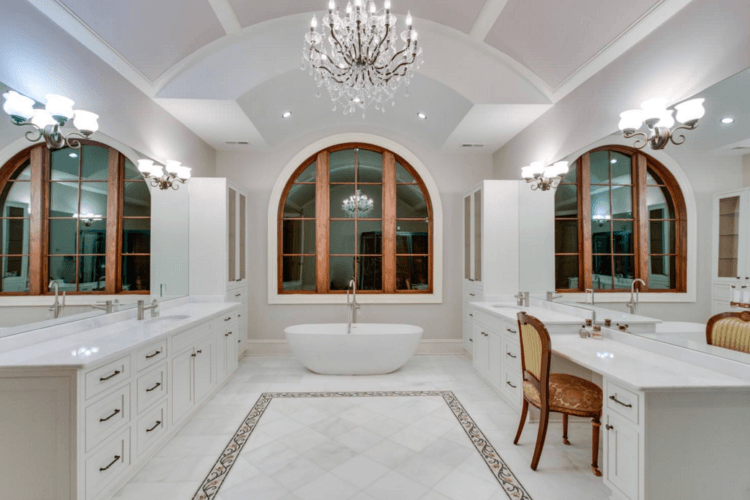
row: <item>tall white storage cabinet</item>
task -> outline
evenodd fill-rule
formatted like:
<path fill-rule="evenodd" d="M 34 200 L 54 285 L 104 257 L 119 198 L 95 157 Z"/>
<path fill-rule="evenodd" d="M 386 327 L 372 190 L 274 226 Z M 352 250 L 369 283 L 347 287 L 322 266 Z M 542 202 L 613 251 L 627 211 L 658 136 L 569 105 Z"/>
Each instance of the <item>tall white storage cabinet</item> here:
<path fill-rule="evenodd" d="M 192 178 L 188 183 L 190 191 L 190 295 L 204 295 L 223 296 L 227 302 L 241 302 L 237 328 L 238 356 L 243 354 L 248 344 L 247 312 L 248 308 L 247 271 L 248 267 L 247 254 L 247 194 L 224 178 Z"/>
<path fill-rule="evenodd" d="M 729 305 L 732 298 L 733 287 L 750 287 L 750 255 L 748 255 L 748 234 L 750 230 L 750 189 L 740 189 L 714 195 L 713 214 L 712 314 L 742 310 Z"/>
<path fill-rule="evenodd" d="M 474 353 L 474 337 L 472 323 L 472 310 L 468 303 L 483 301 L 494 296 L 513 295 L 520 291 L 539 293 L 554 290 L 554 192 L 532 191 L 523 181 L 501 180 L 488 180 L 481 183 L 463 195 L 463 233 L 464 240 L 462 261 L 463 283 L 463 298 L 462 321 L 464 346 L 470 353 Z"/>

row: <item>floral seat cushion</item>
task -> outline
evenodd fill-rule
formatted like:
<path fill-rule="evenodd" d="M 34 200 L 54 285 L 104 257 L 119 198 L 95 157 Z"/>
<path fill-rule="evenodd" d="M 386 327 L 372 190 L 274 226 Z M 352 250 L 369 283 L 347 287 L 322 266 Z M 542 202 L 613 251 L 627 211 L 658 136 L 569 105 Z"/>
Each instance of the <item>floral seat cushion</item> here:
<path fill-rule="evenodd" d="M 602 411 L 603 398 L 602 389 L 592 382 L 575 376 L 566 374 L 552 373 L 549 377 L 549 411 L 586 417 L 599 415 Z M 534 406 L 541 408 L 541 400 L 540 393 L 532 383 L 524 381 L 523 386 L 525 398 Z"/>

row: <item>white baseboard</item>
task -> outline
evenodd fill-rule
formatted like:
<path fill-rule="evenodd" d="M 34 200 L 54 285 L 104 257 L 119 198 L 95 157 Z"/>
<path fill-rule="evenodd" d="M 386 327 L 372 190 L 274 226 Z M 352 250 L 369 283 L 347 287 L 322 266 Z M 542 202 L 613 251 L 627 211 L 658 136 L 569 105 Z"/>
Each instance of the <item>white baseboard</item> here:
<path fill-rule="evenodd" d="M 427 339 L 421 341 L 415 355 L 454 355 L 466 353 L 461 339 Z M 285 340 L 257 339 L 249 339 L 245 356 L 281 356 L 292 355 L 291 349 Z"/>

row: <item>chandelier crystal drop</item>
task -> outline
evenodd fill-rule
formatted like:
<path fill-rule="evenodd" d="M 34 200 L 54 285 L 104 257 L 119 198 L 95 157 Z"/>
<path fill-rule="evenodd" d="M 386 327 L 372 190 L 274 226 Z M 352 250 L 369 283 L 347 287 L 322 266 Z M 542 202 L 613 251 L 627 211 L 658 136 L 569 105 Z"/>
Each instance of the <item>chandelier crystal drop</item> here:
<path fill-rule="evenodd" d="M 397 17 L 391 14 L 390 0 L 385 0 L 383 8 L 379 10 L 373 1 L 355 0 L 347 4 L 345 12 L 337 9 L 334 0 L 330 0 L 327 13 L 322 20 L 322 32 L 317 32 L 318 24 L 317 16 L 312 18 L 310 31 L 305 35 L 305 45 L 303 49 L 303 70 L 309 69 L 317 84 L 319 98 L 324 85 L 334 103 L 334 112 L 340 104 L 346 116 L 360 109 L 364 111 L 370 104 L 383 113 L 389 100 L 395 106 L 394 98 L 402 82 L 408 87 L 416 69 L 422 64 L 422 49 L 418 44 L 418 33 L 412 26 L 412 16 L 408 14 L 405 21 L 406 29 L 399 36 L 397 32 Z"/>
<path fill-rule="evenodd" d="M 362 194 L 361 190 L 357 190 L 356 195 L 352 196 L 344 200 L 341 209 L 347 213 L 350 218 L 353 218 L 357 215 L 363 217 L 370 213 L 374 209 L 374 204 L 373 200 Z"/>

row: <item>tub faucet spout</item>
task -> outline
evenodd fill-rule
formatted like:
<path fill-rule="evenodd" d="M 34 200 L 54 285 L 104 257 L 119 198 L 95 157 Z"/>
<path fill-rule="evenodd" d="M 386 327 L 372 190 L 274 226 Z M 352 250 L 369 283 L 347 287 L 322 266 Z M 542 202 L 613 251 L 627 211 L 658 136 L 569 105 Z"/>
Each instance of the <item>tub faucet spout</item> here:
<path fill-rule="evenodd" d="M 357 312 L 360 308 L 360 306 L 357 302 L 356 297 L 356 284 L 354 279 L 352 279 L 349 284 L 346 297 L 348 309 L 348 326 L 347 333 L 351 335 L 352 325 L 357 323 Z M 352 292 L 352 302 L 349 301 L 349 293 L 350 289 Z"/>

